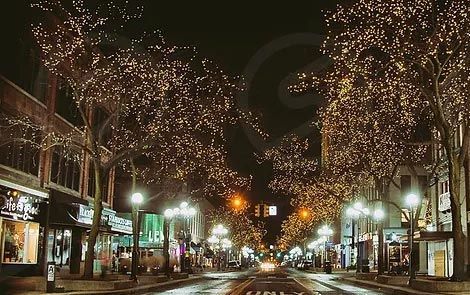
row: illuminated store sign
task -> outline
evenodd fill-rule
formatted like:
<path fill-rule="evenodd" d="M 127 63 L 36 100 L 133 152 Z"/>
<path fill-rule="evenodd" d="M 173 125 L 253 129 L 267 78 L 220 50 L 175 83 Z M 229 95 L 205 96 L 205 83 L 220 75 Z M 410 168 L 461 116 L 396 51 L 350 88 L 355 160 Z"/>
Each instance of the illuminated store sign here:
<path fill-rule="evenodd" d="M 1 190 L 0 197 L 0 215 L 8 217 L 18 220 L 22 220 L 26 221 L 33 220 L 38 216 L 40 211 L 39 206 L 42 199 L 38 197 L 19 191 L 0 186 Z"/>
<path fill-rule="evenodd" d="M 110 211 L 103 210 L 101 217 L 101 225 L 109 226 L 111 230 L 131 234 L 132 232 L 132 221 L 127 219 L 116 216 L 114 212 Z M 93 219 L 94 209 L 88 206 L 80 205 L 78 215 L 78 222 L 89 225 L 91 225 Z"/>

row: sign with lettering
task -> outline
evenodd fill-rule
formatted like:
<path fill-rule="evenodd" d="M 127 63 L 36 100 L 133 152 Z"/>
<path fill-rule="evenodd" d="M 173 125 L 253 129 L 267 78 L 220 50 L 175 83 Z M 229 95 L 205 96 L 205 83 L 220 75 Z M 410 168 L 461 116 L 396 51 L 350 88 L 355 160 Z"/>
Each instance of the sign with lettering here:
<path fill-rule="evenodd" d="M 0 186 L 0 215 L 18 220 L 22 220 L 27 221 L 34 220 L 39 216 L 40 206 L 41 201 L 42 203 L 42 198 L 20 191 L 12 189 L 2 186 Z"/>
<path fill-rule="evenodd" d="M 446 193 L 439 195 L 439 197 L 438 210 L 442 212 L 451 209 L 451 206 L 450 193 L 446 192 L 448 193 Z"/>
<path fill-rule="evenodd" d="M 48 268 L 47 275 L 47 280 L 48 282 L 52 282 L 55 281 L 55 265 L 51 264 L 48 264 L 47 267 Z"/>
<path fill-rule="evenodd" d="M 115 215 L 114 212 L 103 210 L 101 217 L 101 225 L 108 226 L 114 231 L 130 234 L 132 233 L 132 221 Z M 78 213 L 78 222 L 89 225 L 91 225 L 93 219 L 94 209 L 88 206 L 80 205 Z"/>

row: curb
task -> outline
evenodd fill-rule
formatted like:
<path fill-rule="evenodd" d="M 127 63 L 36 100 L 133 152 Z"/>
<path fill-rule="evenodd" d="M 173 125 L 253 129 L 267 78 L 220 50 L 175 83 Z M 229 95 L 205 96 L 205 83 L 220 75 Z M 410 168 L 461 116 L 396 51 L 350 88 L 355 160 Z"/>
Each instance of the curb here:
<path fill-rule="evenodd" d="M 359 280 L 355 278 L 342 278 L 342 280 L 346 281 L 352 284 L 381 290 L 392 293 L 392 294 L 411 295 L 428 295 L 445 294 L 443 293 L 430 293 L 412 289 L 406 287 L 386 285 L 370 281 Z"/>
<path fill-rule="evenodd" d="M 179 283 L 194 282 L 205 279 L 201 276 L 196 276 L 194 277 L 186 278 L 184 279 L 172 280 L 165 282 L 153 284 L 134 287 L 133 288 L 113 290 L 79 291 L 66 292 L 56 293 L 35 293 L 38 294 L 53 294 L 74 295 L 78 295 L 101 294 L 118 294 L 116 295 L 125 294 L 139 294 L 145 292 L 156 291 L 163 288 L 179 284 Z M 26 294 L 33 294 L 27 292 L 25 293 L 17 293 L 17 295 Z"/>

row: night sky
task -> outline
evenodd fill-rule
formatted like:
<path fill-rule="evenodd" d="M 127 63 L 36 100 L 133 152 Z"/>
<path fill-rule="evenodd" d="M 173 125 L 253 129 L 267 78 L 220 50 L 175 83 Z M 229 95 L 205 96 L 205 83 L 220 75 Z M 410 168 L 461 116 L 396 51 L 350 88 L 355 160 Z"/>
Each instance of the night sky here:
<path fill-rule="evenodd" d="M 161 1 L 145 0 L 143 21 L 139 24 L 145 32 L 160 29 L 166 40 L 174 44 L 195 46 L 201 56 L 213 60 L 224 70 L 233 75 L 249 74 L 251 78 L 248 84 L 249 88 L 240 105 L 250 108 L 261 116 L 263 126 L 271 136 L 268 142 L 257 142 L 250 138 L 243 127 L 238 126 L 232 130 L 230 137 L 230 158 L 233 168 L 245 174 L 254 175 L 254 180 L 251 191 L 244 193 L 253 204 L 262 201 L 278 206 L 278 216 L 265 220 L 268 226 L 267 242 L 273 243 L 280 230 L 280 224 L 290 210 L 288 196 L 274 195 L 267 187 L 271 174 L 270 163 L 258 164 L 255 159 L 254 154 L 263 150 L 267 145 L 272 144 L 288 133 L 294 132 L 310 138 L 313 143 L 312 155 L 320 156 L 320 144 L 318 131 L 305 127 L 316 114 L 320 98 L 312 96 L 295 98 L 286 93 L 286 86 L 296 81 L 291 76 L 305 68 L 310 69 L 320 57 L 318 36 L 323 34 L 325 27 L 323 10 L 332 10 L 339 0 L 293 1 L 278 3 L 254 1 L 249 2 L 235 1 L 230 4 L 226 1 Z M 2 33 L 4 40 L 26 29 L 24 22 L 28 13 L 26 1 L 13 1 L 10 9 L 4 9 L 1 17 Z"/>
<path fill-rule="evenodd" d="M 144 18 L 146 28 L 159 28 L 167 40 L 179 45 L 195 45 L 200 54 L 216 61 L 220 67 L 234 75 L 242 75 L 259 56 L 264 55 L 251 81 L 247 99 L 250 108 L 261 114 L 263 126 L 271 136 L 268 142 L 274 142 L 298 127 L 308 123 L 316 114 L 318 102 L 314 98 L 298 105 L 288 103 L 282 93 L 286 87 L 284 80 L 292 74 L 300 71 L 320 57 L 318 42 L 305 41 L 309 34 L 323 34 L 325 27 L 323 10 L 332 10 L 338 1 L 316 1 L 311 0 L 278 3 L 253 1 L 244 5 L 240 0 L 228 5 L 226 1 L 212 2 L 201 1 L 186 3 L 172 1 L 162 6 L 161 1 L 147 1 Z M 246 193 L 247 197 L 253 203 L 264 201 L 278 206 L 278 216 L 266 220 L 268 232 L 265 240 L 269 243 L 273 243 L 280 230 L 280 224 L 290 211 L 289 196 L 274 195 L 267 186 L 272 173 L 269 163 L 259 165 L 253 155 L 264 148 L 248 138 L 244 128 L 238 127 L 233 133 L 231 140 L 230 157 L 232 166 L 240 172 L 254 175 L 254 180 L 251 191 Z M 311 138 L 313 145 L 312 155 L 320 156 L 320 143 L 318 131 L 310 128 L 300 128 L 300 133 Z M 298 39 L 295 34 L 306 33 L 306 37 Z M 268 53 L 262 55 L 263 49 Z"/>

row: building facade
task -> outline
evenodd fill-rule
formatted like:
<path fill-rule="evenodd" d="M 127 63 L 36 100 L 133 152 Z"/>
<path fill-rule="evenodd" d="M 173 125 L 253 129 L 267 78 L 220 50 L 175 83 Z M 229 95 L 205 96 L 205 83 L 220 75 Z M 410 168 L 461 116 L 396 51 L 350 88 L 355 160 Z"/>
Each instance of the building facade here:
<path fill-rule="evenodd" d="M 82 151 L 77 151 L 80 160 L 68 158 L 59 147 L 54 148 L 40 149 L 35 141 L 40 140 L 42 135 L 27 132 L 8 124 L 12 118 L 22 118 L 56 132 L 67 133 L 75 129 L 79 122 L 69 88 L 55 76 L 48 73 L 41 64 L 33 45 L 28 44 L 20 48 L 18 59 L 12 57 L 12 61 L 20 61 L 12 71 L 5 67 L 0 78 L 0 110 L 4 124 L 2 132 L 2 143 L 0 147 L 0 186 L 1 194 L 0 235 L 1 273 L 13 275 L 27 275 L 42 274 L 47 261 L 55 261 L 63 273 L 77 274 L 82 271 L 88 232 L 91 227 L 91 218 L 93 211 L 94 180 L 89 157 Z M 98 272 L 103 260 L 112 256 L 111 247 L 113 237 L 131 232 L 130 220 L 122 219 L 112 210 L 114 189 L 114 170 L 106 177 L 103 201 L 104 206 L 101 230 L 95 247 L 96 257 L 95 265 Z"/>

